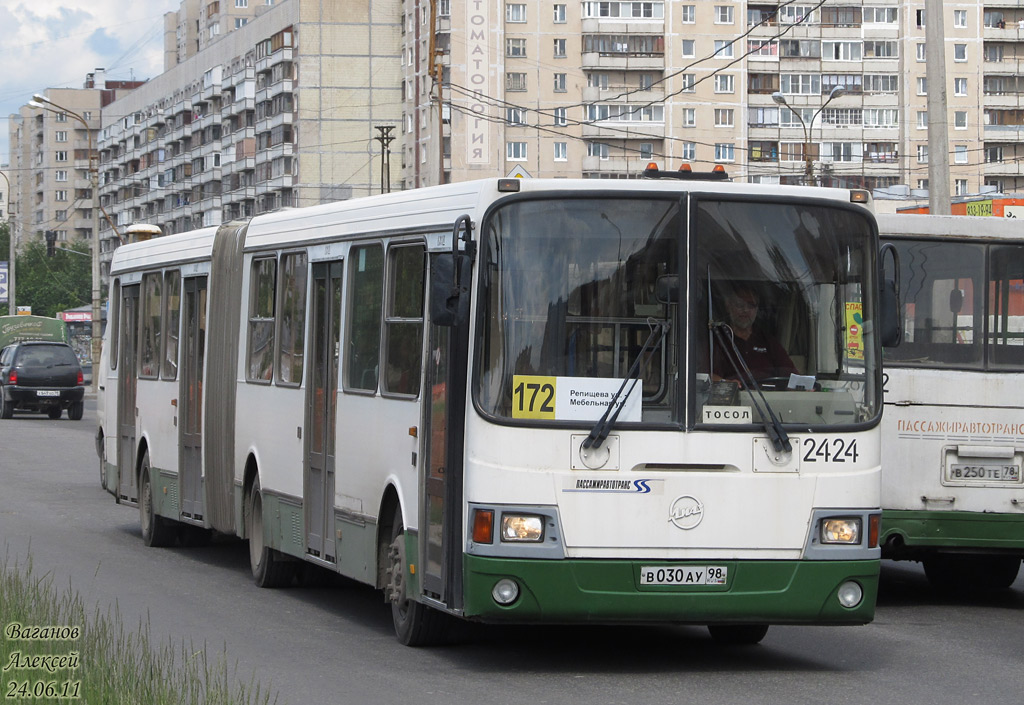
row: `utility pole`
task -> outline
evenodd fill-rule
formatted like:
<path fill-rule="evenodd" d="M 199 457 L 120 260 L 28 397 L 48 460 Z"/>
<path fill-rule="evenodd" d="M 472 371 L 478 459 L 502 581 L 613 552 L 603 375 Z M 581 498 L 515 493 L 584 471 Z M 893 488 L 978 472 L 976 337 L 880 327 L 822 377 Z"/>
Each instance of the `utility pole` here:
<path fill-rule="evenodd" d="M 928 169 L 929 213 L 935 215 L 947 215 L 951 214 L 950 195 L 948 118 L 945 61 L 945 42 L 942 0 L 925 0 L 925 39 L 928 124 Z"/>
<path fill-rule="evenodd" d="M 390 193 L 390 144 L 395 138 L 390 133 L 396 128 L 392 125 L 380 125 L 374 127 L 380 133 L 375 139 L 380 142 L 382 147 L 381 158 L 381 193 Z"/>
<path fill-rule="evenodd" d="M 15 264 L 16 254 L 16 245 L 14 229 L 15 226 L 14 215 L 10 208 L 11 202 L 11 184 L 7 175 L 2 171 L 0 171 L 0 176 L 2 176 L 7 185 L 7 206 L 9 249 L 8 278 L 8 309 L 10 315 L 15 315 L 17 311 L 15 300 L 16 268 Z"/>

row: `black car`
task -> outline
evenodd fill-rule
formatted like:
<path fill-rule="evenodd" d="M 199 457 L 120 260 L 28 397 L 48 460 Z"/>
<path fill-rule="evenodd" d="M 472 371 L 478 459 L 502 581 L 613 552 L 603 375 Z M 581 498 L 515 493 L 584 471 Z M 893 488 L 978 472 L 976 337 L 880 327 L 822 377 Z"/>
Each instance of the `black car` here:
<path fill-rule="evenodd" d="M 11 344 L 0 351 L 0 418 L 11 419 L 16 409 L 44 412 L 52 419 L 58 419 L 65 408 L 71 420 L 81 420 L 84 409 L 84 381 L 82 369 L 73 348 L 65 343 L 30 341 Z"/>

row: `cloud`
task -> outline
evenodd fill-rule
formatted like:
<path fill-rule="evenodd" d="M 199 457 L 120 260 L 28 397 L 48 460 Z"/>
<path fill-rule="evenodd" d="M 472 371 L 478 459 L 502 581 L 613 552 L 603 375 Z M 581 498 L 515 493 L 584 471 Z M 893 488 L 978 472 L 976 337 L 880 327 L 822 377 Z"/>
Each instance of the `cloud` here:
<path fill-rule="evenodd" d="M 121 43 L 119 39 L 109 34 L 105 28 L 100 28 L 87 38 L 86 46 L 96 54 L 100 56 L 113 57 L 121 51 Z"/>

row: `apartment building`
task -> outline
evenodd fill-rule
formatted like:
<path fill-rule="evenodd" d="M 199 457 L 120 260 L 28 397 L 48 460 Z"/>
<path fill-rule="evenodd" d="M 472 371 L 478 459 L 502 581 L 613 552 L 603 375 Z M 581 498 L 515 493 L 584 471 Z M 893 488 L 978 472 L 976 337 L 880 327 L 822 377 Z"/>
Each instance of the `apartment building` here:
<path fill-rule="evenodd" d="M 26 104 L 9 119 L 10 163 L 7 173 L 10 180 L 9 209 L 17 215 L 12 221 L 16 246 L 20 247 L 28 238 L 41 237 L 46 230 L 56 231 L 58 242 L 78 237 L 91 238 L 93 201 L 91 174 L 102 108 L 142 84 L 137 81 L 107 81 L 103 68 L 87 75 L 82 88 L 47 88 L 40 93 L 49 102 L 42 108 Z"/>
<path fill-rule="evenodd" d="M 165 71 L 195 55 L 235 29 L 239 29 L 271 7 L 284 0 L 207 0 L 182 0 L 177 11 L 164 14 L 164 67 Z"/>
<path fill-rule="evenodd" d="M 401 68 L 397 61 L 401 41 L 398 0 L 369 0 L 357 4 L 323 3 L 318 0 L 283 0 L 181 62 L 104 111 L 99 143 L 101 204 L 113 221 L 100 224 L 103 276 L 112 251 L 120 243 L 127 225 L 142 222 L 158 225 L 164 233 L 179 232 L 286 207 L 310 205 L 380 192 L 382 180 L 377 125 L 397 125 L 401 117 Z M 397 162 L 384 182 L 398 182 Z"/>
<path fill-rule="evenodd" d="M 470 1 L 404 0 L 402 163 L 406 188 L 513 172 L 545 177 L 631 178 L 652 160 L 672 169 L 685 162 L 700 170 L 723 163 L 732 176 L 749 181 L 926 189 L 928 176 L 927 98 L 924 1 L 747 2 L 676 0 L 605 0 L 568 3 L 557 0 Z M 1018 0 L 944 3 L 946 82 L 949 122 L 951 183 L 956 195 L 1024 189 L 1020 163 L 1024 153 L 1024 77 L 1024 5 Z"/>

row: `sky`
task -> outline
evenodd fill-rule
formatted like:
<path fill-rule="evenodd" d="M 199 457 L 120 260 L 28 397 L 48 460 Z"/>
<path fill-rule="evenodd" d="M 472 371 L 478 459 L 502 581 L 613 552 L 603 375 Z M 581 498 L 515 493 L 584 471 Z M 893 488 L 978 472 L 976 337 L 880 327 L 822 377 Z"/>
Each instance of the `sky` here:
<path fill-rule="evenodd" d="M 82 88 L 87 74 L 98 68 L 106 69 L 106 80 L 141 80 L 153 78 L 163 72 L 163 14 L 180 8 L 180 0 L 0 0 L 0 26 L 5 40 L 0 45 L 0 163 L 9 164 L 9 116 L 46 88 Z"/>

